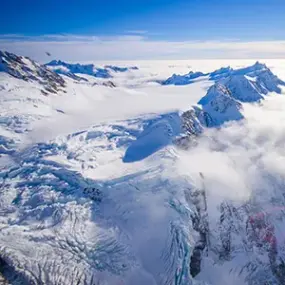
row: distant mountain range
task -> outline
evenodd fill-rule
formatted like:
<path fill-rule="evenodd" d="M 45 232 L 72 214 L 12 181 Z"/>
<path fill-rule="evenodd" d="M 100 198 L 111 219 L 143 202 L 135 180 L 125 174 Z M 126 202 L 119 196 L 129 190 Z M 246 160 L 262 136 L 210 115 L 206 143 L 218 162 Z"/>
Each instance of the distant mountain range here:
<path fill-rule="evenodd" d="M 237 69 L 233 69 L 230 67 L 223 67 L 219 69 L 209 73 L 197 72 L 190 71 L 188 74 L 182 75 L 173 74 L 172 76 L 165 80 L 159 81 L 163 85 L 185 85 L 190 84 L 202 79 L 207 79 L 211 80 L 216 81 L 227 78 L 237 76 L 248 76 L 251 81 L 258 77 L 256 84 L 259 89 L 263 87 L 259 85 L 263 85 L 270 91 L 274 91 L 278 93 L 281 91 L 278 85 L 284 85 L 284 82 L 276 77 L 265 64 L 257 62 L 253 65 L 248 67 Z"/>
<path fill-rule="evenodd" d="M 233 69 L 230 67 L 225 67 L 209 73 L 195 72 L 190 72 L 184 75 L 177 75 L 175 74 L 166 80 L 161 82 L 162 85 L 185 85 L 194 83 L 200 80 L 210 80 L 214 82 L 214 85 L 210 87 L 206 95 L 197 103 L 199 105 L 194 110 L 200 114 L 201 114 L 201 108 L 208 118 L 207 123 L 202 118 L 201 124 L 207 127 L 219 126 L 225 122 L 233 120 L 238 120 L 244 118 L 241 112 L 242 108 L 241 103 L 247 103 L 258 102 L 264 99 L 264 96 L 271 92 L 281 93 L 281 89 L 280 86 L 285 86 L 285 82 L 280 79 L 275 75 L 271 71 L 266 65 L 257 62 L 253 65 L 248 67 L 237 69 Z"/>
<path fill-rule="evenodd" d="M 137 70 L 138 68 L 134 66 L 132 67 L 120 67 L 111 65 L 107 65 L 102 68 L 98 67 L 97 67 L 93 64 L 82 64 L 76 63 L 78 64 L 67 63 L 60 60 L 52 60 L 52 61 L 46 64 L 45 65 L 55 72 L 59 74 L 61 74 L 72 77 L 76 74 L 81 74 L 93 76 L 99 78 L 111 78 L 113 77 L 111 73 L 114 72 L 125 72 L 131 70 Z"/>

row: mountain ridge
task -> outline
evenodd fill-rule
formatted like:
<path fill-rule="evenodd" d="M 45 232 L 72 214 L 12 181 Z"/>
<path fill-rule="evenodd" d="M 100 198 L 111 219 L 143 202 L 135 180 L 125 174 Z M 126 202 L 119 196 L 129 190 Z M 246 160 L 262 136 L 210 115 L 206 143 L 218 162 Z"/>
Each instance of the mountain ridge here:
<path fill-rule="evenodd" d="M 83 74 L 99 78 L 109 79 L 113 77 L 114 76 L 111 74 L 111 70 L 112 71 L 116 73 L 122 73 L 131 70 L 138 70 L 138 68 L 134 66 L 130 67 L 121 67 L 110 65 L 106 65 L 102 68 L 103 67 L 98 67 L 93 64 L 68 63 L 60 60 L 53 60 L 49 62 L 44 65 L 49 68 L 55 72 L 59 74 L 62 74 L 68 76 L 73 76 L 76 74 Z"/>

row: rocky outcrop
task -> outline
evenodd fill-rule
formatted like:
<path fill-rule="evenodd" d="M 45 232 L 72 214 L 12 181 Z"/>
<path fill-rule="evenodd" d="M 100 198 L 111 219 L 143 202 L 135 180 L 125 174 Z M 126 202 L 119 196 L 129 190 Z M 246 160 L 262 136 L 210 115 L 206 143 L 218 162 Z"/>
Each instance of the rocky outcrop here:
<path fill-rule="evenodd" d="M 191 217 L 193 228 L 199 235 L 198 240 L 195 245 L 190 259 L 190 272 L 191 276 L 195 278 L 199 274 L 201 270 L 201 265 L 203 254 L 207 254 L 210 245 L 209 236 L 210 232 L 209 227 L 209 223 L 207 209 L 207 202 L 206 193 L 204 187 L 202 189 L 192 190 L 188 193 L 185 193 L 187 201 L 191 203 L 195 207 L 194 212 Z M 204 174 L 200 173 L 201 178 L 203 179 L 203 175 Z"/>
<path fill-rule="evenodd" d="M 14 77 L 21 80 L 30 81 L 35 81 L 42 85 L 45 92 L 52 93 L 56 93 L 61 90 L 65 87 L 65 82 L 63 78 L 59 75 L 40 64 L 32 60 L 27 57 L 20 56 L 4 51 L 0 51 L 0 72 L 5 72 Z"/>
<path fill-rule="evenodd" d="M 259 102 L 264 99 L 264 96 L 270 92 L 282 93 L 280 86 L 285 85 L 285 83 L 276 76 L 263 64 L 257 63 L 252 66 L 235 70 L 229 67 L 219 69 L 211 73 L 206 74 L 194 73 L 191 72 L 184 76 L 174 75 L 163 83 L 181 85 L 190 83 L 189 79 L 201 76 L 207 76 L 208 79 L 217 81 L 209 88 L 206 95 L 200 99 L 197 106 L 192 107 L 189 111 L 182 113 L 182 124 L 183 134 L 176 140 L 178 144 L 184 148 L 188 148 L 192 143 L 196 141 L 196 137 L 202 132 L 204 127 L 219 127 L 223 124 L 230 121 L 235 121 L 243 119 L 242 108 L 242 103 L 246 103 Z"/>
<path fill-rule="evenodd" d="M 112 65 L 106 65 L 104 68 L 111 70 L 115 72 L 125 72 L 129 70 L 138 70 L 138 67 L 134 66 L 128 67 L 120 67 Z"/>
<path fill-rule="evenodd" d="M 234 99 L 229 89 L 225 86 L 218 83 L 209 88 L 207 94 L 197 103 L 201 106 L 195 106 L 190 109 L 182 114 L 181 118 L 182 124 L 182 129 L 183 133 L 177 140 L 177 144 L 183 148 L 187 148 L 192 145 L 196 141 L 196 137 L 201 134 L 204 128 L 213 127 L 217 127 L 221 125 L 226 122 L 234 120 L 239 120 L 243 118 L 241 111 L 242 107 L 241 103 Z"/>
<path fill-rule="evenodd" d="M 103 86 L 113 88 L 117 87 L 116 86 L 116 85 L 113 81 L 109 80 L 108 81 L 100 82 L 96 82 L 91 85 L 94 86 Z"/>
<path fill-rule="evenodd" d="M 205 112 L 201 109 L 195 106 L 193 108 L 185 112 L 181 115 L 182 134 L 175 140 L 175 144 L 182 148 L 187 149 L 191 146 L 195 145 L 197 137 L 202 133 L 204 127 L 209 127 L 213 124 L 212 119 L 209 115 L 209 114 Z"/>

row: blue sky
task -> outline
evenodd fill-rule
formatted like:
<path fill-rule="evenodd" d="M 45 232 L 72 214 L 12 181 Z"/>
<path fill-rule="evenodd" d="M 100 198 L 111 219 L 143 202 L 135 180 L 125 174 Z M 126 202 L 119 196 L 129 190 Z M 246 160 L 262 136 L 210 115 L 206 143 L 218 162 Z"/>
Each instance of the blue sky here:
<path fill-rule="evenodd" d="M 22 34 L 33 35 L 67 33 L 72 34 L 84 34 L 111 35 L 122 34 L 130 30 L 148 31 L 151 36 L 169 40 L 184 39 L 225 39 L 229 38 L 248 39 L 284 39 L 285 35 L 285 0 L 174 0 L 111 0 L 107 1 L 89 0 L 30 0 L 26 1 L 20 0 L 4 0 L 1 4 L 2 13 L 0 18 L 1 34 Z"/>
<path fill-rule="evenodd" d="M 92 0 L 26 0 L 3 0 L 1 4 L 0 33 L 1 45 L 5 48 L 11 39 L 12 35 L 21 35 L 27 38 L 12 39 L 18 43 L 25 40 L 34 41 L 42 40 L 44 35 L 57 35 L 66 36 L 65 40 L 70 41 L 70 35 L 77 35 L 88 37 L 98 37 L 104 42 L 104 38 L 133 36 L 138 41 L 158 42 L 213 41 L 236 41 L 240 42 L 267 41 L 285 41 L 285 0 L 177 0 L 173 1 L 167 0 Z M 6 39 L 9 34 L 10 39 Z M 61 42 L 65 39 L 61 38 Z"/>

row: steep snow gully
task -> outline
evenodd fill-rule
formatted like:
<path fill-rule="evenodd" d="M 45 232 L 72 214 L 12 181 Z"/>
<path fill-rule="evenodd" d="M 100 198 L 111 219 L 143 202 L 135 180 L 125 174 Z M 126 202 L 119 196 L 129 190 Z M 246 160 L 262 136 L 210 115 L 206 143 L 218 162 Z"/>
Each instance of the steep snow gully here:
<path fill-rule="evenodd" d="M 0 52 L 0 101 L 1 105 L 0 132 L 0 284 L 41 284 L 160 285 L 164 284 L 189 285 L 285 285 L 285 240 L 284 221 L 285 215 L 284 132 L 281 127 L 285 122 L 283 88 L 284 82 L 272 73 L 266 65 L 258 63 L 251 66 L 234 69 L 226 67 L 210 73 L 192 72 L 185 75 L 175 75 L 159 83 L 146 81 L 130 88 L 122 85 L 122 75 L 133 81 L 139 69 L 135 67 L 106 66 L 100 70 L 93 65 L 77 65 L 54 61 L 46 65 L 41 65 L 27 58 L 4 52 Z M 202 83 L 207 83 L 207 90 L 197 104 L 190 103 L 183 110 L 169 109 L 162 114 L 152 112 L 153 106 L 143 113 L 124 118 L 112 119 L 94 123 L 91 112 L 88 127 L 65 134 L 65 130 L 52 139 L 36 143 L 27 139 L 38 124 L 47 124 L 54 118 L 70 120 L 80 104 L 117 100 L 116 96 L 145 96 L 143 89 L 151 85 L 154 90 L 174 90 L 175 94 L 189 85 Z M 113 88 L 105 84 L 111 78 L 115 83 Z M 68 103 L 73 100 L 77 103 L 71 107 Z M 180 85 L 173 89 L 170 85 Z"/>

